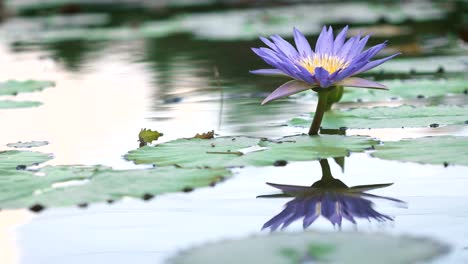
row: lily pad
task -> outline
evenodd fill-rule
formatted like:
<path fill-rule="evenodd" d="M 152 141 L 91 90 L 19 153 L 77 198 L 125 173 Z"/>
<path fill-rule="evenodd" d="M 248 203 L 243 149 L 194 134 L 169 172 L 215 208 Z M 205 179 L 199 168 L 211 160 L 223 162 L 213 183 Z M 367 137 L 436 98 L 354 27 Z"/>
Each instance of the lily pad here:
<path fill-rule="evenodd" d="M 429 137 L 393 142 L 386 142 L 382 145 L 375 146 L 376 150 L 371 156 L 384 159 L 403 161 L 432 164 L 442 164 L 447 165 L 451 164 L 456 165 L 463 165 L 468 166 L 468 137 L 439 136 L 441 137 Z"/>
<path fill-rule="evenodd" d="M 5 100 L 1 101 L 0 99 L 0 109 L 9 109 L 22 108 L 37 107 L 41 105 L 43 104 L 41 102 L 29 101 L 17 101 Z"/>
<path fill-rule="evenodd" d="M 464 124 L 468 119 L 468 108 L 456 106 L 432 106 L 422 107 L 402 106 L 397 108 L 389 107 L 363 108 L 357 109 L 353 109 L 346 111 L 339 111 L 337 110 L 326 112 L 322 124 L 322 128 L 339 128 L 343 127 L 352 128 L 388 128 L 411 127 L 427 127 L 432 124 L 443 125 Z M 295 118 L 290 120 L 288 124 L 293 126 L 310 127 L 313 115 L 303 118 Z"/>
<path fill-rule="evenodd" d="M 16 95 L 20 93 L 26 93 L 31 92 L 40 91 L 46 88 L 54 86 L 55 84 L 54 82 L 46 81 L 38 81 L 32 80 L 22 81 L 11 80 L 4 82 L 0 83 L 0 95 Z"/>
<path fill-rule="evenodd" d="M 110 168 L 101 166 L 48 166 L 36 172 L 30 171 L 24 171 L 0 170 L 0 208 L 26 208 L 39 205 L 43 207 L 56 207 L 78 205 L 85 205 L 92 202 L 100 202 L 111 201 L 127 197 L 142 198 L 146 200 L 151 198 L 155 195 L 170 192 L 191 191 L 195 188 L 212 185 L 230 175 L 230 172 L 224 169 L 185 169 L 170 167 L 141 170 L 114 170 Z"/>
<path fill-rule="evenodd" d="M 42 163 L 51 159 L 51 155 L 38 152 L 24 151 L 12 150 L 10 151 L 4 151 L 0 152 L 0 171 L 16 170 L 18 165 L 29 166 L 36 164 Z"/>
<path fill-rule="evenodd" d="M 384 81 L 383 84 L 384 84 L 391 89 L 387 91 L 383 91 L 368 89 L 360 89 L 350 88 L 345 89 L 341 101 L 346 102 L 359 100 L 368 101 L 384 101 L 393 98 L 410 99 L 414 99 L 422 97 L 428 97 L 443 96 L 449 94 L 459 94 L 468 92 L 468 81 L 460 78 L 460 79 L 418 80 L 402 80 Z"/>
<path fill-rule="evenodd" d="M 170 258 L 166 263 L 175 264 L 222 263 L 227 264 L 242 263 L 246 264 L 255 263 L 287 264 L 294 263 L 351 263 L 368 264 L 375 263 L 388 264 L 399 263 L 403 264 L 420 263 L 430 260 L 447 252 L 447 246 L 429 239 L 399 236 L 401 237 L 379 234 L 366 234 L 354 232 L 327 233 L 311 232 L 301 233 L 278 233 L 267 236 L 259 236 L 236 240 L 210 244 L 180 252 L 177 256 Z"/>
<path fill-rule="evenodd" d="M 389 61 L 381 65 L 377 68 L 372 69 L 370 72 L 398 73 L 408 73 L 412 72 L 421 73 L 434 73 L 439 71 L 448 72 L 452 72 L 463 73 L 468 70 L 468 56 L 452 56 L 437 56 L 417 58 L 401 58 Z"/>
<path fill-rule="evenodd" d="M 133 161 L 138 164 L 154 164 L 157 166 L 167 166 L 176 165 L 184 167 L 212 167 L 216 168 L 225 167 L 252 166 L 269 166 L 274 164 L 277 160 L 300 161 L 305 161 L 333 157 L 340 157 L 348 155 L 350 151 L 355 152 L 361 152 L 369 148 L 378 143 L 377 141 L 363 137 L 347 137 L 335 135 L 327 135 L 311 137 L 306 135 L 286 137 L 276 141 L 269 141 L 264 139 L 244 137 L 223 137 L 211 139 L 180 139 L 161 144 L 154 146 L 148 146 L 131 151 L 126 156 L 127 159 Z"/>
<path fill-rule="evenodd" d="M 47 141 L 37 141 L 23 142 L 19 141 L 21 142 L 12 143 L 8 143 L 7 145 L 8 147 L 17 148 L 28 148 L 39 147 L 44 146 L 49 144 L 49 142 Z"/>

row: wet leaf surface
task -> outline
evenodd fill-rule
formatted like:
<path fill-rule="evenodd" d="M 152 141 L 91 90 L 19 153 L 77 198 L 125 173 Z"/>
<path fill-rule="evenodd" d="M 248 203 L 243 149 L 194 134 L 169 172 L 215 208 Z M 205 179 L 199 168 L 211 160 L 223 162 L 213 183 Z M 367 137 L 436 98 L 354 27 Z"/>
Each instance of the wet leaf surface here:
<path fill-rule="evenodd" d="M 347 128 L 391 128 L 414 127 L 425 127 L 446 125 L 463 124 L 468 120 L 468 108 L 456 106 L 428 106 L 424 107 L 402 106 L 397 108 L 389 107 L 363 108 L 347 110 L 335 110 L 325 113 L 324 119 L 322 123 L 322 128 L 330 129 Z M 305 118 L 295 118 L 290 120 L 288 124 L 294 126 L 309 127 L 311 123 L 312 117 Z"/>
<path fill-rule="evenodd" d="M 408 140 L 404 140 L 396 142 L 386 142 L 382 145 L 375 146 L 376 150 L 371 156 L 384 159 L 413 162 L 428 164 L 434 164 L 447 166 L 450 165 L 461 165 L 468 166 L 468 137 L 463 137 L 442 136 L 438 137 L 428 137 Z"/>
<path fill-rule="evenodd" d="M 278 233 L 267 236 L 258 236 L 242 239 L 209 244 L 180 252 L 174 257 L 170 258 L 167 262 L 172 264 L 223 263 L 272 263 L 276 264 L 303 263 L 348 263 L 353 264 L 380 263 L 385 264 L 402 263 L 417 263 L 430 260 L 447 252 L 446 246 L 438 242 L 421 238 L 392 236 L 379 234 L 369 234 L 345 232 L 341 233 L 327 233 L 306 232 L 302 233 Z M 363 247 L 367 250 L 365 254 L 355 254 L 362 251 Z"/>

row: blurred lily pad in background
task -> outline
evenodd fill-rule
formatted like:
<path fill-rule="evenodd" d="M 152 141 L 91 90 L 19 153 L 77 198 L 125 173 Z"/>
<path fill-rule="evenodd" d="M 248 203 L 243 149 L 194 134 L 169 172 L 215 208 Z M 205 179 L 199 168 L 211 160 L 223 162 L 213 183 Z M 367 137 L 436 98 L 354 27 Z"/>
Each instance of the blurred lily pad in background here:
<path fill-rule="evenodd" d="M 456 106 L 424 106 L 420 107 L 408 106 L 402 106 L 400 107 L 388 107 L 360 108 L 348 110 L 335 110 L 326 112 L 322 124 L 323 128 L 337 129 L 340 128 L 392 128 L 415 127 L 424 127 L 446 125 L 465 124 L 468 120 L 468 108 Z M 289 121 L 288 125 L 306 127 L 310 126 L 313 114 L 309 117 L 303 118 L 295 118 Z"/>
<path fill-rule="evenodd" d="M 303 232 L 305 233 L 279 233 L 267 236 L 257 236 L 236 240 L 213 243 L 182 251 L 177 255 L 169 259 L 166 263 L 175 264 L 183 264 L 222 263 L 228 264 L 241 263 L 249 264 L 260 263 L 288 264 L 293 263 L 332 263 L 355 264 L 370 264 L 377 263 L 388 264 L 399 263 L 403 264 L 418 263 L 431 260 L 447 251 L 447 247 L 437 242 L 421 238 L 401 237 L 377 234 L 347 233 L 349 232 L 335 233 Z"/>
<path fill-rule="evenodd" d="M 29 101 L 20 101 L 4 100 L 0 100 L 0 109 L 9 109 L 22 108 L 37 107 L 41 105 L 43 104 L 41 102 Z"/>
<path fill-rule="evenodd" d="M 37 81 L 33 80 L 23 81 L 9 80 L 11 81 L 1 82 L 0 85 L 0 96 L 3 95 L 16 95 L 20 93 L 27 93 L 31 92 L 40 91 L 46 88 L 51 87 L 55 85 L 55 83 L 50 81 Z"/>

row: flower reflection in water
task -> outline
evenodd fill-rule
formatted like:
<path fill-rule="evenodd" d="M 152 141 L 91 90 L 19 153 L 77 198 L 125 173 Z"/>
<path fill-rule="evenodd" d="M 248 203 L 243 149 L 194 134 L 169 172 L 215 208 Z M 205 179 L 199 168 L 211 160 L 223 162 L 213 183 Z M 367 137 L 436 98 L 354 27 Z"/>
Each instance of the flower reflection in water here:
<path fill-rule="evenodd" d="M 322 178 L 309 187 L 305 186 L 297 186 L 266 183 L 271 186 L 279 189 L 284 193 L 271 195 L 262 195 L 258 198 L 272 198 L 293 197 L 295 198 L 287 203 L 284 210 L 264 224 L 263 229 L 269 228 L 272 231 L 285 228 L 297 220 L 303 218 L 303 229 L 307 228 L 321 215 L 327 219 L 334 225 L 341 227 L 343 218 L 355 224 L 356 224 L 356 218 L 365 218 L 369 220 L 375 220 L 381 222 L 394 220 L 390 216 L 377 212 L 373 207 L 372 198 L 389 200 L 401 204 L 406 204 L 403 201 L 388 197 L 373 195 L 365 192 L 371 190 L 390 186 L 393 183 L 383 184 L 365 185 L 349 187 L 339 180 L 334 178 L 331 174 L 330 168 L 327 160 L 323 158 L 320 162 L 322 169 Z"/>

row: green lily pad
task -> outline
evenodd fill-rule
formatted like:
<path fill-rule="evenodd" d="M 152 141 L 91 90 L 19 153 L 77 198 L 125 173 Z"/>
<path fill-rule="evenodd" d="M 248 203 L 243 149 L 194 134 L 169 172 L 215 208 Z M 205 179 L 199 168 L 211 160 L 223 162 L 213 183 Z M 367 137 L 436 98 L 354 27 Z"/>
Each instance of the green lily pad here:
<path fill-rule="evenodd" d="M 389 61 L 383 64 L 378 67 L 371 70 L 370 72 L 379 72 L 383 71 L 385 73 L 409 73 L 413 71 L 417 73 L 433 73 L 437 72 L 441 70 L 444 72 L 456 72 L 463 73 L 468 70 L 468 56 L 462 56 L 458 55 L 456 56 L 450 55 L 452 56 L 437 56 L 417 58 L 400 58 Z"/>
<path fill-rule="evenodd" d="M 83 166 L 48 166 L 36 172 L 24 171 L 0 170 L 0 208 L 12 209 L 17 208 L 30 208 L 34 206 L 49 207 L 56 207 L 78 205 L 85 205 L 92 202 L 100 202 L 111 201 L 127 197 L 133 197 L 146 199 L 151 199 L 154 195 L 171 192 L 190 191 L 195 188 L 212 185 L 230 175 L 230 172 L 224 169 L 185 169 L 169 167 L 141 170 L 114 170 L 108 167 L 98 166 L 89 167 Z"/>
<path fill-rule="evenodd" d="M 31 92 L 40 91 L 46 88 L 54 86 L 55 84 L 54 82 L 46 81 L 38 81 L 32 80 L 22 81 L 11 80 L 4 82 L 0 83 L 0 95 L 16 95 L 20 93 L 26 93 Z"/>
<path fill-rule="evenodd" d="M 31 208 L 40 204 L 39 208 L 50 207 L 69 206 L 94 202 L 102 202 L 120 199 L 124 197 L 135 197 L 147 200 L 158 194 L 183 191 L 190 191 L 195 188 L 212 185 L 231 175 L 230 171 L 223 169 L 185 169 L 173 167 L 168 167 L 152 169 L 116 170 L 102 166 L 49 166 L 36 170 L 28 170 L 26 166 L 42 163 L 51 159 L 50 155 L 37 152 L 21 151 L 14 150 L 0 152 L 0 209 Z"/>
<path fill-rule="evenodd" d="M 30 166 L 36 164 L 42 163 L 51 159 L 51 155 L 38 152 L 24 151 L 12 150 L 10 151 L 4 151 L 0 152 L 0 171 L 15 170 L 18 165 Z"/>
<path fill-rule="evenodd" d="M 37 107 L 41 105 L 43 104 L 41 102 L 29 101 L 18 101 L 4 100 L 0 100 L 0 109 L 7 109 L 24 108 Z"/>
<path fill-rule="evenodd" d="M 8 147 L 17 148 L 28 148 L 39 147 L 44 146 L 49 144 L 49 142 L 47 141 L 37 141 L 23 142 L 19 141 L 21 142 L 12 143 L 8 143 L 7 145 Z"/>
<path fill-rule="evenodd" d="M 340 157 L 348 155 L 350 151 L 355 152 L 361 152 L 371 147 L 379 142 L 363 137 L 347 137 L 335 135 L 325 135 L 312 137 L 305 135 L 282 138 L 277 141 L 269 141 L 256 138 L 242 137 L 223 137 L 211 139 L 180 139 L 161 144 L 154 146 L 148 146 L 131 151 L 126 156 L 127 159 L 133 161 L 138 164 L 154 164 L 157 166 L 165 166 L 176 165 L 184 167 L 215 167 L 262 166 L 268 166 L 273 165 L 275 161 L 279 160 L 298 161 L 305 161 L 331 157 Z"/>
<path fill-rule="evenodd" d="M 433 124 L 441 125 L 464 124 L 468 119 L 468 108 L 456 106 L 432 106 L 422 107 L 402 106 L 397 108 L 389 107 L 363 108 L 340 111 L 337 110 L 326 112 L 322 124 L 322 128 L 338 128 L 342 127 L 353 128 L 388 128 L 411 127 L 427 127 Z M 312 121 L 313 113 L 312 116 L 303 118 L 295 118 L 289 121 L 288 124 L 294 126 L 309 127 Z"/>
<path fill-rule="evenodd" d="M 446 165 L 451 164 L 468 166 L 468 137 L 439 136 L 441 137 L 429 137 L 393 142 L 386 142 L 382 145 L 375 146 L 376 151 L 371 155 L 378 158 L 392 160 L 405 161 L 432 164 L 442 164 Z"/>
<path fill-rule="evenodd" d="M 401 236 L 400 237 L 380 234 L 370 234 L 346 232 L 334 233 L 302 232 L 304 233 L 277 233 L 266 236 L 259 236 L 236 240 L 210 244 L 180 252 L 177 256 L 170 258 L 166 263 L 175 264 L 222 263 L 227 264 L 242 263 L 246 264 L 255 263 L 287 264 L 296 263 L 324 263 L 371 264 L 375 263 L 388 264 L 399 263 L 403 264 L 420 263 L 427 261 L 444 254 L 448 251 L 446 246 L 438 242 L 427 239 Z"/>
<path fill-rule="evenodd" d="M 403 80 L 384 81 L 383 84 L 390 88 L 390 90 L 386 91 L 367 89 L 345 88 L 341 101 L 344 102 L 355 101 L 359 99 L 365 101 L 384 101 L 392 98 L 411 99 L 415 99 L 419 97 L 428 97 L 443 96 L 449 94 L 459 94 L 468 92 L 468 81 L 460 78 L 460 79 L 418 80 Z"/>

